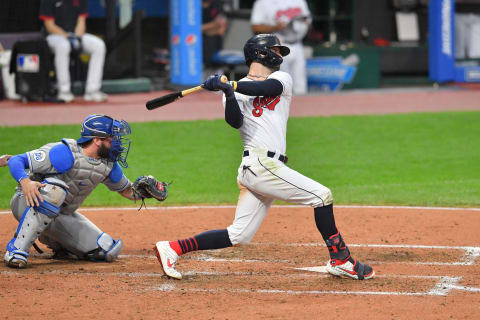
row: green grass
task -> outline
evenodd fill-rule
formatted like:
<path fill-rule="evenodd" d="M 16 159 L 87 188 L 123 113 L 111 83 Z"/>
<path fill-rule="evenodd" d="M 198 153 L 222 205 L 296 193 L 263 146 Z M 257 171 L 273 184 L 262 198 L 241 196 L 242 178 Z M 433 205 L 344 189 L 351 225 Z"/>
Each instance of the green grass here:
<path fill-rule="evenodd" d="M 303 118 L 290 118 L 288 128 L 288 154 L 290 167 L 316 180 L 332 189 L 337 204 L 456 206 L 480 206 L 480 112 L 444 112 L 373 116 L 346 116 Z M 209 121 L 140 123 L 132 124 L 132 147 L 128 160 L 130 167 L 124 171 L 132 180 L 138 175 L 151 174 L 164 181 L 174 181 L 165 205 L 192 204 L 208 203 L 215 204 L 235 203 L 238 195 L 236 180 L 237 168 L 241 160 L 242 148 L 238 132 L 230 127 L 222 120 Z M 79 125 L 73 126 L 11 127 L 0 127 L 0 154 L 6 153 L 15 154 L 24 152 L 64 137 L 78 137 Z M 128 201 L 100 186 L 87 200 L 84 205 L 93 206 L 116 206 L 132 205 Z M 15 183 L 7 168 L 0 168 L 0 208 L 7 208 Z M 154 206 L 155 202 L 148 200 L 147 205 Z"/>

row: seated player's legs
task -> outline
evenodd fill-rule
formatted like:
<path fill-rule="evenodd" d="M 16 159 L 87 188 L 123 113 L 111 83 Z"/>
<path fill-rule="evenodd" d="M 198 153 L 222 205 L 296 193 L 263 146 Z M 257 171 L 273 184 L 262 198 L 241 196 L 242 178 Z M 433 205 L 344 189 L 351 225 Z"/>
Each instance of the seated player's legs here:
<path fill-rule="evenodd" d="M 80 213 L 75 212 L 71 214 L 60 214 L 49 226 L 43 233 L 40 240 L 47 245 L 54 243 L 60 244 L 62 248 L 75 255 L 80 259 L 85 259 L 95 261 L 112 261 L 116 259 L 120 253 L 123 247 L 122 239 L 116 240 L 106 233 L 101 230 L 93 223 Z"/>
<path fill-rule="evenodd" d="M 47 41 L 50 48 L 54 54 L 54 61 L 59 93 L 71 93 L 71 88 L 69 66 L 71 46 L 68 40 L 64 37 L 56 34 L 52 34 L 47 36 Z"/>
<path fill-rule="evenodd" d="M 17 220 L 19 220 L 19 225 L 14 236 L 7 245 L 4 260 L 8 267 L 21 268 L 26 267 L 28 257 L 31 246 L 38 237 L 48 226 L 52 221 L 52 219 L 58 216 L 61 206 L 65 199 L 67 187 L 64 182 L 56 179 L 49 178 L 44 181 L 45 186 L 39 189 L 44 201 L 38 206 L 34 207 L 26 206 L 24 196 L 18 192 L 11 201 L 12 211 Z"/>
<path fill-rule="evenodd" d="M 246 244 L 250 242 L 258 230 L 265 216 L 273 201 L 273 199 L 262 196 L 251 191 L 239 183 L 240 193 L 236 209 L 235 218 L 232 224 L 227 228 L 229 237 L 232 245 L 241 244 Z"/>
<path fill-rule="evenodd" d="M 103 73 L 103 69 L 105 57 L 106 49 L 105 43 L 99 38 L 93 35 L 89 34 L 84 34 L 82 37 L 82 43 L 84 51 L 90 55 L 90 60 L 88 68 L 87 78 L 86 85 L 86 92 L 97 92 L 100 90 Z"/>

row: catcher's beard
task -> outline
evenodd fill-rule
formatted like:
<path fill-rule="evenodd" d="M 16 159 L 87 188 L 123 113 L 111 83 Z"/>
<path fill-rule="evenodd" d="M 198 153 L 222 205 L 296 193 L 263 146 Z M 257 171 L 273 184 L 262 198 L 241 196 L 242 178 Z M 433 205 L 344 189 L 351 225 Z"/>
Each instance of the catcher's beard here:
<path fill-rule="evenodd" d="M 97 153 L 100 158 L 108 159 L 106 160 L 110 159 L 110 148 L 106 146 L 105 142 L 103 141 L 102 141 Z"/>

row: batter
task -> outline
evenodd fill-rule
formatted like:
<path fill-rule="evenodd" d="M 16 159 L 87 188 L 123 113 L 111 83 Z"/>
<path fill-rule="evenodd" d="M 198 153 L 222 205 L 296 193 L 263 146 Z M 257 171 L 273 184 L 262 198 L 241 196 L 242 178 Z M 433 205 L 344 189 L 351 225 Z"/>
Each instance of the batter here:
<path fill-rule="evenodd" d="M 290 74 L 278 70 L 284 57 L 290 53 L 289 48 L 281 45 L 278 38 L 271 34 L 260 34 L 249 39 L 244 46 L 245 59 L 249 69 L 249 74 L 238 82 L 222 83 L 219 75 L 211 76 L 202 84 L 205 89 L 214 91 L 219 90 L 224 91 L 225 120 L 231 126 L 238 129 L 244 146 L 242 161 L 238 169 L 237 181 L 240 189 L 240 193 L 233 223 L 225 229 L 208 231 L 183 240 L 157 242 L 154 250 L 166 275 L 180 280 L 183 276 L 175 268 L 178 257 L 190 251 L 216 249 L 249 243 L 255 235 L 274 200 L 276 199 L 314 207 L 315 222 L 329 250 L 330 258 L 327 264 L 327 271 L 332 274 L 360 280 L 372 278 L 375 273 L 371 267 L 352 258 L 350 252 L 336 226 L 333 211 L 333 197 L 330 189 L 288 167 L 286 152 L 286 136 L 293 82 Z"/>

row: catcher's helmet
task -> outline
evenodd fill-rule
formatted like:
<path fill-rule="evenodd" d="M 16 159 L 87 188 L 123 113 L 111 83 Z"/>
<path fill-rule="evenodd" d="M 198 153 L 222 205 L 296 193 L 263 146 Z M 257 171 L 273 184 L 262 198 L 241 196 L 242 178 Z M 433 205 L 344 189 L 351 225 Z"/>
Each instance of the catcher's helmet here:
<path fill-rule="evenodd" d="M 258 62 L 270 68 L 274 68 L 279 66 L 283 62 L 283 58 L 269 49 L 273 47 L 278 47 L 282 56 L 286 56 L 290 53 L 290 49 L 288 47 L 280 45 L 280 41 L 274 34 L 259 34 L 250 38 L 246 43 L 244 47 L 244 54 L 246 62 L 248 66 L 254 61 Z"/>
<path fill-rule="evenodd" d="M 131 141 L 123 137 L 132 133 L 129 124 L 123 120 L 118 121 L 108 116 L 100 114 L 92 114 L 87 117 L 82 124 L 81 136 L 77 141 L 77 143 L 84 143 L 96 137 L 101 138 L 112 138 L 110 153 L 110 160 L 119 162 L 124 168 L 128 167 L 126 160 L 130 147 Z"/>

